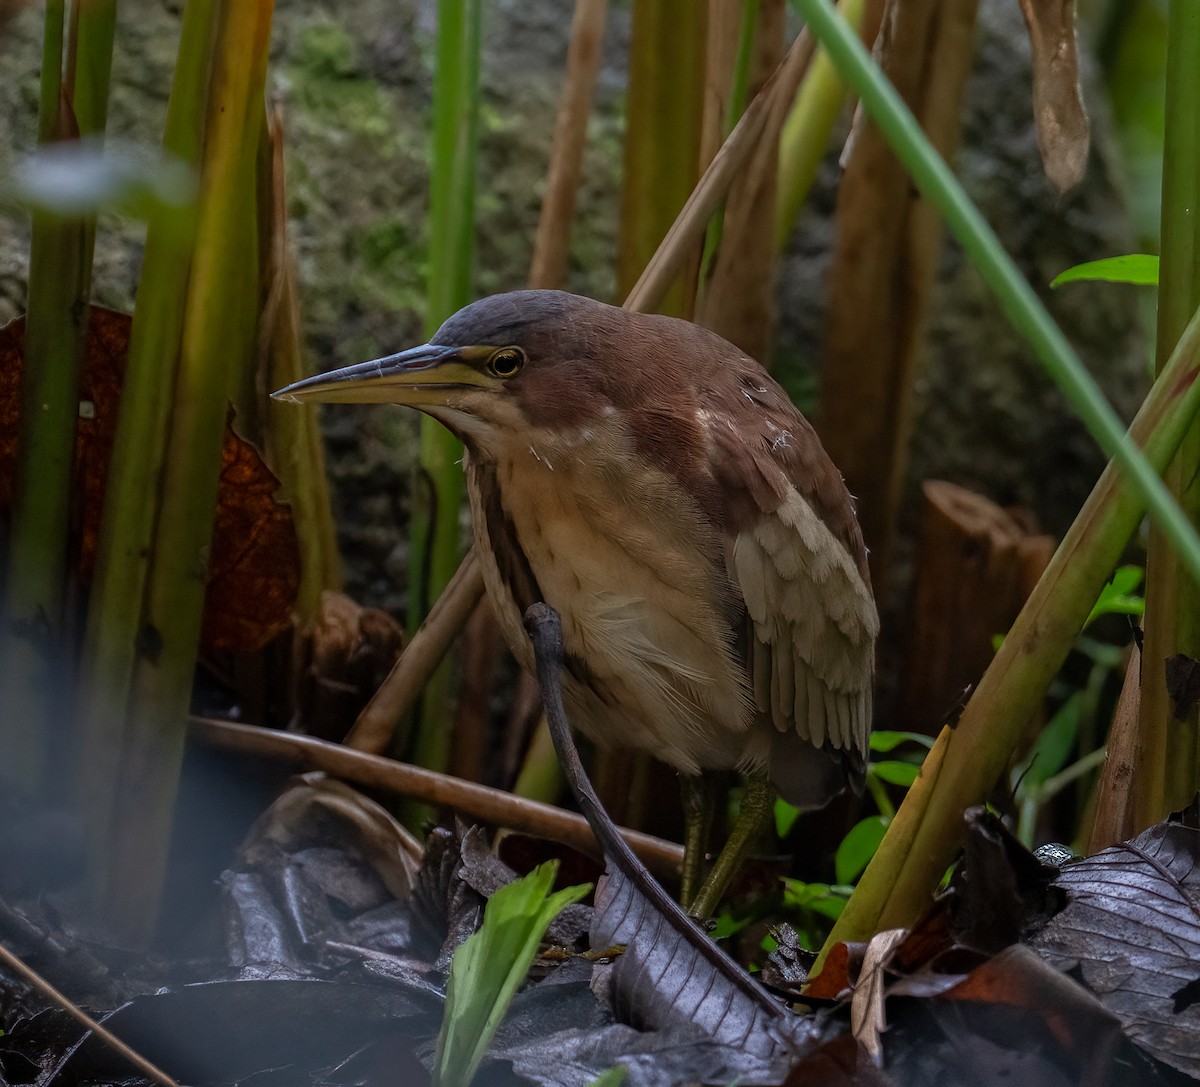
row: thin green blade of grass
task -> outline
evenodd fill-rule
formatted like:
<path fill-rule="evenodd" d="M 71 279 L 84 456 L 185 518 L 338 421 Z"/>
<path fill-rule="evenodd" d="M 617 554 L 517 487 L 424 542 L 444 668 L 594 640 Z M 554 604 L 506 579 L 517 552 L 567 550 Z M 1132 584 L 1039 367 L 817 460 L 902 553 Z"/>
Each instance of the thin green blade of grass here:
<path fill-rule="evenodd" d="M 71 11 L 71 32 L 68 40 L 67 87 L 79 133 L 82 137 L 97 136 L 105 132 L 117 10 L 116 0 L 89 0 L 85 3 L 73 3 Z M 82 293 L 85 298 L 90 295 L 91 275 L 96 232 L 96 219 L 91 215 L 83 223 L 82 261 L 83 281 Z"/>
<path fill-rule="evenodd" d="M 525 877 L 498 889 L 487 902 L 482 927 L 457 949 L 451 965 L 444 1018 L 437 1040 L 433 1087 L 468 1087 L 519 986 L 523 983 L 547 928 L 563 909 L 589 894 L 590 885 L 572 887 L 550 894 L 559 865 L 552 861 L 537 867 Z"/>
<path fill-rule="evenodd" d="M 42 65 L 39 86 L 37 144 L 45 144 L 62 137 L 62 121 L 60 107 L 63 95 L 63 65 L 67 26 L 67 13 L 66 0 L 46 0 L 43 27 Z"/>
<path fill-rule="evenodd" d="M 744 111 L 747 101 L 756 26 L 762 0 L 742 0 L 741 15 L 739 24 L 737 48 L 728 110 L 725 120 L 723 138 L 731 131 Z"/>
<path fill-rule="evenodd" d="M 429 279 L 424 333 L 430 338 L 443 321 L 469 301 L 474 251 L 474 214 L 477 166 L 481 6 L 479 0 L 439 0 L 433 124 L 433 156 L 430 179 Z M 432 490 L 427 502 L 414 509 L 412 532 L 413 564 L 410 570 L 409 626 L 415 627 L 426 611 L 427 602 L 437 597 L 457 568 L 462 479 L 458 464 L 462 454 L 461 445 L 438 423 L 422 416 L 420 463 Z"/>
<path fill-rule="evenodd" d="M 936 207 L 997 298 L 1002 307 L 1101 448 L 1128 474 L 1132 486 L 1146 501 L 1149 512 L 1179 554 L 1190 575 L 1200 582 L 1200 536 L 1171 496 L 1161 479 L 1127 436 L 1125 429 L 1065 338 L 944 161 L 929 144 L 914 117 L 892 89 L 854 33 L 837 14 L 829 0 L 795 0 L 815 37 L 825 46 L 840 73 L 887 136 L 899 158 L 925 196 Z"/>
<path fill-rule="evenodd" d="M 425 329 L 430 338 L 444 320 L 469 301 L 474 249 L 474 214 L 478 133 L 481 6 L 479 0 L 439 0 L 436 63 L 434 82 L 433 157 L 430 181 L 429 279 Z M 434 420 L 422 416 L 420 423 L 419 476 L 411 512 L 408 615 L 410 631 L 417 629 L 431 602 L 441 594 L 459 566 L 460 522 L 464 484 L 460 465 L 462 444 Z M 449 765 L 452 661 L 441 664 L 424 688 L 410 757 L 418 764 L 440 772 Z M 424 813 L 416 811 L 409 816 L 418 822 Z"/>
<path fill-rule="evenodd" d="M 73 108 L 81 135 L 103 133 L 106 123 L 117 8 L 116 0 L 90 0 L 72 6 L 73 31 L 69 45 L 68 80 Z"/>
<path fill-rule="evenodd" d="M 135 666 L 112 833 L 112 854 L 105 913 L 132 942 L 143 943 L 152 932 L 166 864 L 171 821 L 201 625 L 208 551 L 211 539 L 230 393 L 243 369 L 253 364 L 258 314 L 258 240 L 256 172 L 264 117 L 262 104 L 273 0 L 223 4 L 218 19 L 207 110 L 200 202 L 175 386 L 171 396 L 169 437 L 143 613 L 143 629 L 153 632 L 155 652 L 140 655 Z"/>
<path fill-rule="evenodd" d="M 36 794 L 43 788 L 50 739 L 49 727 L 61 708 L 53 704 L 69 662 L 61 642 L 66 588 L 71 476 L 86 312 L 83 231 L 81 220 L 33 211 L 18 446 L 4 588 L 4 623 L 0 638 L 0 698 L 5 708 L 0 720 L 0 743 L 5 753 L 5 777 Z M 64 104 L 62 70 L 66 23 L 65 0 L 48 0 L 45 13 L 37 140 L 41 146 L 74 135 L 74 122 Z"/>
<path fill-rule="evenodd" d="M 1200 753 L 1196 744 L 1200 713 L 1192 705 L 1184 722 L 1178 724 L 1167 688 L 1166 661 L 1176 653 L 1200 658 L 1200 587 L 1190 575 L 1185 555 L 1178 553 L 1165 525 L 1152 526 L 1148 548 L 1142 679 L 1139 718 L 1140 751 L 1135 775 L 1136 829 L 1144 828 L 1189 804 L 1200 782 Z M 1200 299 L 1200 228 L 1195 215 L 1200 195 L 1200 68 L 1195 61 L 1200 49 L 1200 6 L 1191 0 L 1174 0 L 1169 4 L 1161 225 L 1161 252 L 1156 349 L 1158 370 L 1162 369 Z M 1168 484 L 1192 524 L 1200 520 L 1200 425 L 1190 429 L 1167 473 Z"/>
<path fill-rule="evenodd" d="M 129 691 L 137 655 L 144 591 L 152 549 L 174 381 L 182 330 L 194 241 L 194 207 L 175 209 L 163 205 L 152 212 L 149 222 L 99 536 L 82 653 L 75 788 L 78 807 L 89 830 L 91 881 L 97 892 L 107 866 L 109 830 L 120 765 Z M 219 6 L 204 0 L 190 0 L 184 11 L 173 85 L 170 93 L 163 141 L 165 150 L 188 165 L 197 166 L 202 151 L 213 34 Z"/>

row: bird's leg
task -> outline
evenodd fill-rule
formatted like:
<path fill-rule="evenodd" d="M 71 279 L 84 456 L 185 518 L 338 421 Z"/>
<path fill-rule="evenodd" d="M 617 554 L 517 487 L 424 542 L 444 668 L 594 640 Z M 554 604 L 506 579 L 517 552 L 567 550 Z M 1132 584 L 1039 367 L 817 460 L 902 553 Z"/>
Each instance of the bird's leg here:
<path fill-rule="evenodd" d="M 699 888 L 704 875 L 704 862 L 714 809 L 714 784 L 707 773 L 697 775 L 680 774 L 680 783 L 683 805 L 684 827 L 684 855 L 681 879 L 680 902 L 685 908 L 689 907 Z"/>
<path fill-rule="evenodd" d="M 745 788 L 739 814 L 727 840 L 694 901 L 687 908 L 694 917 L 706 919 L 712 914 L 737 873 L 748 847 L 771 819 L 777 791 L 764 775 L 748 774 L 745 778 Z"/>

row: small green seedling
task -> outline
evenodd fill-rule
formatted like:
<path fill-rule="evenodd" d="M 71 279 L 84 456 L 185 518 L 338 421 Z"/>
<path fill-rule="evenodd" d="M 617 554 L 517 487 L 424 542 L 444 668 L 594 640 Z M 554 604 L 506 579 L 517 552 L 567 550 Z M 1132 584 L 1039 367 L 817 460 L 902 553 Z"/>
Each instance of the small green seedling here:
<path fill-rule="evenodd" d="M 443 1022 L 437 1038 L 433 1087 L 468 1087 L 473 1078 L 494 1035 L 526 975 L 548 926 L 563 909 L 583 898 L 591 891 L 591 885 L 573 886 L 550 895 L 558 865 L 552 860 L 495 892 L 486 905 L 482 926 L 456 950 L 451 964 Z"/>

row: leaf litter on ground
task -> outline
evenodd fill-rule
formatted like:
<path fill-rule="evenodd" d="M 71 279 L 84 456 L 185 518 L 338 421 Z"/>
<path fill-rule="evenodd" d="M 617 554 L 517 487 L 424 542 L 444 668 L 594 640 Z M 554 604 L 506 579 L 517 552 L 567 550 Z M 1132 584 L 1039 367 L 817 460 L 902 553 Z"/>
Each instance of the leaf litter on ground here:
<path fill-rule="evenodd" d="M 618 1065 L 631 1087 L 664 1087 L 678 1083 L 939 1084 L 1182 1084 L 1196 1081 L 1200 944 L 1195 811 L 1167 821 L 1126 843 L 1058 869 L 1023 849 L 996 815 L 978 808 L 967 815 L 966 848 L 948 890 L 893 950 L 873 955 L 871 991 L 859 994 L 861 1037 L 855 1039 L 850 1018 L 866 949 L 842 944 L 816 980 L 805 974 L 806 957 L 782 927 L 770 991 L 716 949 L 701 928 L 678 916 L 659 886 L 610 862 L 593 907 L 576 903 L 560 913 L 547 934 L 557 950 L 509 973 L 515 996 L 480 1058 L 479 1083 L 585 1087 Z M 64 933 L 56 896 L 0 906 L 0 938 L 91 1008 L 113 1008 L 105 1023 L 183 1081 L 200 1085 L 429 1083 L 455 955 L 477 930 L 488 901 L 519 877 L 494 854 L 480 828 L 438 828 L 419 850 L 377 805 L 341 784 L 308 774 L 260 820 L 221 881 L 220 913 L 175 962 L 144 960 Z M 0 980 L 0 1076 L 9 1082 L 136 1083 L 113 1057 L 22 988 Z M 877 1042 L 878 1068 L 862 1044 Z"/>

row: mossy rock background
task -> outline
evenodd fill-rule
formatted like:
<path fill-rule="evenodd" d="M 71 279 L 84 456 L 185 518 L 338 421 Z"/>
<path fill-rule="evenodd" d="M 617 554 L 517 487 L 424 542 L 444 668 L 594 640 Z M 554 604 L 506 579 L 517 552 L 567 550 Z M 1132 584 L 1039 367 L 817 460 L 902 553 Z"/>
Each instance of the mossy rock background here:
<path fill-rule="evenodd" d="M 278 0 L 269 90 L 285 109 L 292 232 L 299 263 L 306 337 L 314 371 L 386 353 L 422 339 L 434 7 L 432 0 Z M 1094 119 L 1095 148 L 1085 184 L 1064 198 L 1054 194 L 1043 177 L 1032 130 L 1028 47 L 1016 2 L 984 0 L 959 169 L 969 189 L 1125 418 L 1131 417 L 1145 383 L 1145 342 L 1132 289 L 1093 285 L 1051 293 L 1045 285 L 1062 267 L 1133 248 L 1102 89 L 1089 71 L 1084 92 Z M 1031 507 L 1055 533 L 1065 530 L 1102 465 L 1102 457 L 1045 378 L 957 247 L 948 243 L 930 321 L 912 478 L 945 477 Z M 490 0 L 485 4 L 482 139 L 474 287 L 477 296 L 521 286 L 526 277 L 554 118 L 573 0 Z M 325 420 L 349 590 L 363 601 L 401 612 L 406 571 L 405 521 L 415 427 L 413 414 L 386 408 L 327 410 Z M 613 1 L 573 240 L 569 289 L 612 300 L 629 2 Z M 837 169 L 832 153 L 780 270 L 776 363 L 789 388 L 811 391 L 816 381 Z M 182 5 L 176 0 L 121 0 L 109 131 L 122 138 L 157 143 L 162 127 Z M 0 29 L 0 166 L 32 145 L 35 129 L 41 12 L 30 8 Z M 129 308 L 136 284 L 142 233 L 136 224 L 105 220 L 97 246 L 96 297 L 103 304 Z M 28 240 L 26 222 L 0 218 L 0 322 L 23 310 Z"/>

